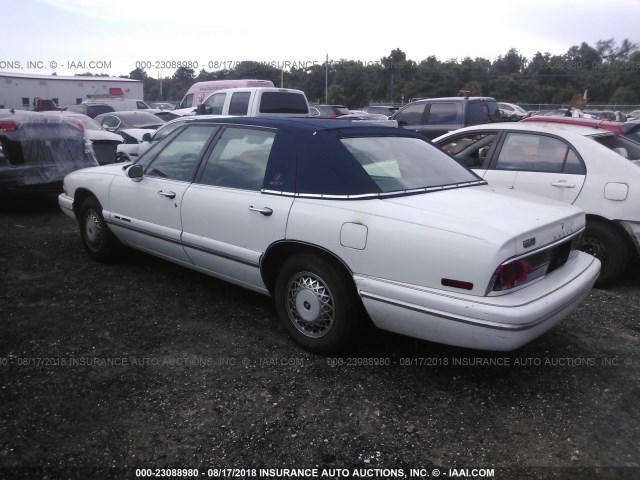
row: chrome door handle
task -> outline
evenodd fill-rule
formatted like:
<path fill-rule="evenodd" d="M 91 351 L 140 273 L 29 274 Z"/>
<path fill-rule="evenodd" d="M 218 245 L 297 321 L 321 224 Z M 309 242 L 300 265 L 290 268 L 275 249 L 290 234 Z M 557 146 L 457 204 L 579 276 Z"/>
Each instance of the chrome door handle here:
<path fill-rule="evenodd" d="M 575 188 L 576 185 L 572 183 L 569 183 L 565 181 L 560 181 L 556 182 L 552 182 L 551 185 L 556 187 L 565 188 Z"/>
<path fill-rule="evenodd" d="M 270 216 L 273 212 L 273 210 L 267 207 L 259 208 L 251 206 L 249 208 L 250 211 L 254 211 L 259 213 L 265 216 Z"/>
<path fill-rule="evenodd" d="M 176 197 L 176 193 L 171 191 L 167 192 L 162 191 L 158 191 L 158 194 L 166 197 L 172 199 Z"/>

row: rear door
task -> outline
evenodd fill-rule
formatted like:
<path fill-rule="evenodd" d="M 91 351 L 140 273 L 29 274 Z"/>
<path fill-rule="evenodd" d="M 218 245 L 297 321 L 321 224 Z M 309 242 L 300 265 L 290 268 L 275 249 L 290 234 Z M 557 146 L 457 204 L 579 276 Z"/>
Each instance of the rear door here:
<path fill-rule="evenodd" d="M 243 126 L 227 126 L 221 133 L 214 146 L 207 155 L 194 183 L 185 194 L 182 203 L 182 241 L 189 257 L 196 265 L 214 275 L 237 284 L 262 292 L 266 292 L 259 270 L 261 256 L 271 243 L 285 238 L 287 221 L 294 197 L 263 193 L 266 172 L 276 134 L 274 129 Z"/>
<path fill-rule="evenodd" d="M 536 194 L 567 203 L 574 203 L 584 183 L 586 175 L 586 168 L 583 162 L 573 147 L 561 138 L 542 133 L 528 132 L 505 132 L 505 136 L 494 156 L 492 167 L 485 172 L 484 177 L 491 185 L 501 185 L 512 189 Z"/>

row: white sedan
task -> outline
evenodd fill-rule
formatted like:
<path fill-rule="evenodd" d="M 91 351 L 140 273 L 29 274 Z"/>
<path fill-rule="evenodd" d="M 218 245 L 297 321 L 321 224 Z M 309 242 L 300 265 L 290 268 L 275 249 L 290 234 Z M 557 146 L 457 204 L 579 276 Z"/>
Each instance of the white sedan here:
<path fill-rule="evenodd" d="M 579 248 L 601 259 L 602 269 L 597 285 L 604 286 L 619 278 L 638 254 L 640 246 L 640 155 L 640 144 L 605 130 L 576 125 L 545 124 L 524 122 L 513 124 L 493 124 L 464 128 L 436 138 L 434 142 L 463 162 L 492 185 L 504 187 L 517 191 L 532 193 L 578 206 L 587 212 L 586 231 Z"/>
<path fill-rule="evenodd" d="M 363 125 L 343 120 L 243 118 L 220 118 L 185 122 L 132 164 L 83 169 L 67 175 L 59 202 L 64 213 L 79 222 L 82 241 L 89 256 L 98 261 L 112 261 L 123 245 L 148 252 L 187 267 L 274 297 L 277 313 L 291 337 L 307 350 L 324 353 L 339 350 L 357 335 L 366 313 L 377 327 L 410 336 L 458 346 L 496 350 L 513 350 L 544 333 L 577 307 L 593 285 L 601 265 L 597 259 L 573 248 L 586 223 L 582 210 L 550 200 L 545 203 L 517 193 L 500 192 L 419 135 L 403 129 Z"/>

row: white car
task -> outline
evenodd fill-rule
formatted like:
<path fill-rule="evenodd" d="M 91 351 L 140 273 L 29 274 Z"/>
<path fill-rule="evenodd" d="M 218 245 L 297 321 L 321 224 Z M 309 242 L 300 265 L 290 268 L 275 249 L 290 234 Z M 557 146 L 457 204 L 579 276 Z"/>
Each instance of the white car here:
<path fill-rule="evenodd" d="M 490 124 L 461 129 L 434 139 L 435 143 L 459 159 L 492 185 L 504 187 L 517 191 L 532 193 L 578 206 L 587 212 L 587 225 L 580 248 L 602 260 L 602 271 L 597 285 L 604 286 L 619 278 L 638 254 L 640 242 L 640 144 L 616 135 L 612 132 L 578 125 L 523 122 L 514 124 Z"/>
<path fill-rule="evenodd" d="M 414 132 L 332 119 L 236 117 L 185 122 L 132 164 L 85 169 L 67 175 L 59 203 L 64 212 L 79 223 L 82 242 L 91 259 L 111 261 L 123 244 L 273 297 L 279 318 L 294 340 L 311 351 L 326 353 L 340 349 L 359 332 L 361 315 L 366 312 L 377 327 L 410 336 L 458 346 L 497 350 L 515 349 L 544 333 L 577 307 L 593 285 L 601 266 L 597 259 L 572 247 L 586 225 L 582 210 L 553 201 L 543 203 L 527 194 L 500 192 Z"/>

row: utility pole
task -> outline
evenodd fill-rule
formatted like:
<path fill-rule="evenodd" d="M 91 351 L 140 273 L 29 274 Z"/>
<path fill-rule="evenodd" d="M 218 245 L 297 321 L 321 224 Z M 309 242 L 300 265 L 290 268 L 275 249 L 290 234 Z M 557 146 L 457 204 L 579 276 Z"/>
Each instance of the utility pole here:
<path fill-rule="evenodd" d="M 328 66 L 329 64 L 328 53 L 326 54 L 325 73 L 325 104 L 328 104 Z"/>

